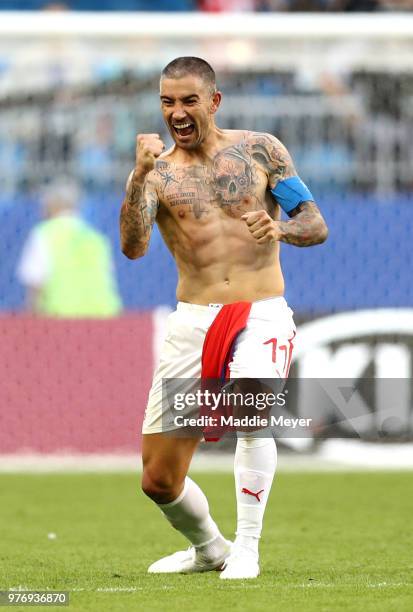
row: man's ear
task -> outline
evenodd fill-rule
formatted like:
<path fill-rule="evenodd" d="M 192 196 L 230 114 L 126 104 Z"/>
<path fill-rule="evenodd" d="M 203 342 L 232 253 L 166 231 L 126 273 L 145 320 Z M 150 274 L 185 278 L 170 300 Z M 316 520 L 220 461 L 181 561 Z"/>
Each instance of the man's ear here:
<path fill-rule="evenodd" d="M 215 114 L 215 113 L 218 109 L 220 105 L 222 97 L 222 93 L 220 91 L 216 91 L 213 95 L 210 110 L 211 114 Z"/>

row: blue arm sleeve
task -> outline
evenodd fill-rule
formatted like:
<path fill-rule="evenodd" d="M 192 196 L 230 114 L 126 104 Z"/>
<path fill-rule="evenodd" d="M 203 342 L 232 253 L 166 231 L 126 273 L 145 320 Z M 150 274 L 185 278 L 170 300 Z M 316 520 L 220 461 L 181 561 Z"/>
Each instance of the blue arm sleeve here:
<path fill-rule="evenodd" d="M 314 201 L 314 198 L 310 191 L 303 181 L 298 176 L 294 176 L 280 181 L 277 184 L 271 191 L 274 196 L 281 207 L 287 214 L 297 207 L 301 202 L 308 201 Z"/>

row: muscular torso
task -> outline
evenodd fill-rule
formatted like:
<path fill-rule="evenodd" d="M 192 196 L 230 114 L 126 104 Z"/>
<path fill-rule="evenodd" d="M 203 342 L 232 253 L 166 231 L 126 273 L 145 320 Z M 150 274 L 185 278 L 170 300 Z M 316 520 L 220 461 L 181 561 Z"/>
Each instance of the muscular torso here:
<path fill-rule="evenodd" d="M 150 178 L 156 189 L 159 202 L 157 221 L 161 233 L 177 264 L 179 276 L 177 291 L 177 300 L 200 304 L 217 303 L 229 303 L 242 300 L 251 301 L 284 294 L 284 283 L 279 260 L 279 243 L 257 244 L 241 217 L 246 212 L 265 209 L 272 218 L 279 218 L 279 208 L 269 192 L 269 165 L 274 163 L 277 152 L 266 135 L 227 130 L 223 132 L 225 145 L 200 162 L 196 159 L 188 163 L 178 163 L 176 151 L 168 152 L 159 158 Z"/>

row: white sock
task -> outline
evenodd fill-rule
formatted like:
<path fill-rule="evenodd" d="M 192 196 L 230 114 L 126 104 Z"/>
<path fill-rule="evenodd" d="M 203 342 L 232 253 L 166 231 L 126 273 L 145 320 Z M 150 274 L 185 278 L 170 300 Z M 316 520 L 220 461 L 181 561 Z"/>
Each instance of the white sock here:
<path fill-rule="evenodd" d="M 241 433 L 238 438 L 234 463 L 234 469 L 237 505 L 237 519 L 236 544 L 246 547 L 258 555 L 258 543 L 261 535 L 263 519 L 266 506 L 277 464 L 277 453 L 275 441 L 269 431 L 267 437 L 255 438 L 250 434 Z"/>
<path fill-rule="evenodd" d="M 220 555 L 223 548 L 227 546 L 226 541 L 220 532 L 216 524 L 210 515 L 208 502 L 206 497 L 197 484 L 188 477 L 186 477 L 183 492 L 173 501 L 166 504 L 157 504 L 164 515 L 174 528 L 184 535 L 198 550 L 202 548 L 202 553 L 213 558 Z"/>

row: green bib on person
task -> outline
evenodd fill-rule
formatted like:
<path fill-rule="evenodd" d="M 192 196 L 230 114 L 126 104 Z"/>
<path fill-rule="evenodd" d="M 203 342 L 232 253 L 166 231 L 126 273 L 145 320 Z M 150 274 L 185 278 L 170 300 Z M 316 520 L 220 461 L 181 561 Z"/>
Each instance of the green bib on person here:
<path fill-rule="evenodd" d="M 110 245 L 106 238 L 86 223 L 76 216 L 62 216 L 44 222 L 38 227 L 47 248 L 50 262 L 50 275 L 42 290 L 39 300 L 38 311 L 45 315 L 63 317 L 109 317 L 117 315 L 121 309 L 121 302 L 117 292 L 113 275 Z"/>

